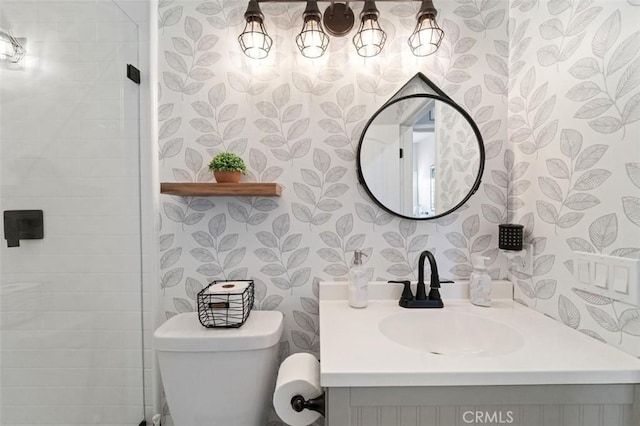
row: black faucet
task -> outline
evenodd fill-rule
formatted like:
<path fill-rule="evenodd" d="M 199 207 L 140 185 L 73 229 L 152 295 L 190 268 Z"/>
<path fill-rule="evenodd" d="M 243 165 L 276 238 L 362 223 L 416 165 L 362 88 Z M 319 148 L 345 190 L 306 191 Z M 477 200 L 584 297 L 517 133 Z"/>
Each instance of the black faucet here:
<path fill-rule="evenodd" d="M 444 305 L 439 292 L 440 282 L 435 258 L 430 251 L 426 250 L 420 254 L 419 261 L 418 281 L 416 291 L 416 296 L 414 297 L 411 291 L 410 285 L 410 281 L 389 281 L 389 283 L 402 283 L 404 286 L 403 292 L 399 302 L 399 306 L 407 308 L 442 308 Z M 428 259 L 431 271 L 430 290 L 428 296 L 426 293 L 424 278 L 424 268 L 425 258 Z"/>

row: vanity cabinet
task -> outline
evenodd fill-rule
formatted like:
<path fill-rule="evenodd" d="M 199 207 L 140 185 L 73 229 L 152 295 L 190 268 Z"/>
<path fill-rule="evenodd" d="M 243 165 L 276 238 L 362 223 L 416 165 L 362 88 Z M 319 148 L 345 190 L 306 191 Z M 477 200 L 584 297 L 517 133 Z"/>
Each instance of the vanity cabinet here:
<path fill-rule="evenodd" d="M 581 385 L 471 386 L 393 387 L 327 387 L 327 409 L 326 426 L 453 426 L 476 425 L 550 426 L 640 426 L 640 385 L 628 384 L 587 384 Z"/>
<path fill-rule="evenodd" d="M 449 284 L 441 287 L 444 309 L 404 309 L 397 305 L 403 286 L 386 283 L 369 283 L 370 300 L 367 309 L 351 309 L 346 300 L 347 284 L 322 282 L 320 286 L 320 334 L 321 384 L 327 392 L 327 426 L 454 426 L 477 425 L 548 426 L 640 426 L 640 359 L 589 337 L 510 299 L 511 287 L 509 282 L 494 282 L 492 290 L 494 300 L 490 308 L 474 306 L 462 296 L 468 295 L 468 282 Z"/>

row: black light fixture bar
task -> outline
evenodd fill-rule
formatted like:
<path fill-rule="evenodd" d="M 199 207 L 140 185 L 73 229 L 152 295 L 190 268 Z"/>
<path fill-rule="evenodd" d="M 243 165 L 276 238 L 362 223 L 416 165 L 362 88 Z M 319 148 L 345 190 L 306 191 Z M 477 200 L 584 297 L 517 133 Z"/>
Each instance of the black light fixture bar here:
<path fill-rule="evenodd" d="M 260 3 L 305 3 L 309 0 L 254 0 Z M 349 0 L 348 2 L 345 0 L 341 1 L 331 0 L 315 0 L 319 3 L 354 3 L 361 2 L 363 3 L 368 0 Z M 424 0 L 376 0 L 376 3 L 401 3 L 414 2 L 419 3 Z"/>
<path fill-rule="evenodd" d="M 349 4 L 355 2 L 364 2 L 364 6 L 359 18 L 359 28 L 352 41 L 359 55 L 365 57 L 377 56 L 384 47 L 387 36 L 378 23 L 379 12 L 375 5 L 376 1 L 370 0 L 249 0 L 245 18 L 246 23 L 245 28 L 238 38 L 239 43 L 246 56 L 255 59 L 262 59 L 268 55 L 273 42 L 264 25 L 264 16 L 260 9 L 259 3 L 307 3 L 303 18 L 302 30 L 296 37 L 295 43 L 304 57 L 315 58 L 323 55 L 329 43 L 327 33 L 335 37 L 347 36 L 355 24 L 355 18 Z M 427 56 L 433 54 L 440 46 L 444 33 L 438 26 L 435 19 L 437 13 L 432 0 L 377 0 L 377 3 L 388 2 L 421 2 L 421 6 L 416 16 L 417 26 L 407 41 L 414 56 Z M 317 6 L 319 2 L 331 3 L 322 15 Z"/>

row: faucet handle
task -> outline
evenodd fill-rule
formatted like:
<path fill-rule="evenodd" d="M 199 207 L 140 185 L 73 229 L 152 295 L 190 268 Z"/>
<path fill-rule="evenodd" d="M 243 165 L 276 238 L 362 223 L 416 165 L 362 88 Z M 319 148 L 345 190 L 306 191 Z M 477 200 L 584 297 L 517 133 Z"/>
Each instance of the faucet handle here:
<path fill-rule="evenodd" d="M 428 300 L 441 300 L 441 296 L 438 289 L 439 287 L 438 285 L 438 288 L 431 288 L 428 295 Z"/>
<path fill-rule="evenodd" d="M 387 282 L 390 283 L 396 283 L 403 284 L 404 286 L 403 291 L 401 296 L 401 300 L 408 301 L 414 300 L 414 297 L 412 293 L 410 285 L 412 283 L 408 280 L 401 280 L 397 281 L 393 280 L 391 280 Z"/>

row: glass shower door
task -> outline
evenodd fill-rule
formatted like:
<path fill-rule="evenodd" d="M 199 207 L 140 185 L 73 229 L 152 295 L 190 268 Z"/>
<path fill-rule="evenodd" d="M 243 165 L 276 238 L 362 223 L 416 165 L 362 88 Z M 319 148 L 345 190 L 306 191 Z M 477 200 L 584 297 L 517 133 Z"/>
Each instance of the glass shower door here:
<path fill-rule="evenodd" d="M 0 4 L 0 28 L 26 40 L 27 57 L 19 66 L 0 66 L 0 211 L 43 210 L 43 239 L 20 239 L 17 248 L 0 239 L 0 425 L 138 425 L 144 417 L 143 348 L 142 340 L 139 121 L 139 86 L 126 77 L 127 64 L 138 64 L 138 27 L 111 0 L 47 1 L 3 0 Z"/>

